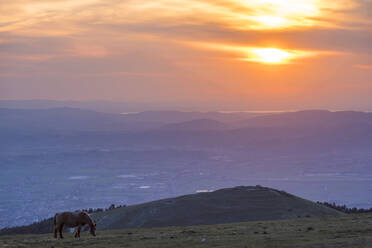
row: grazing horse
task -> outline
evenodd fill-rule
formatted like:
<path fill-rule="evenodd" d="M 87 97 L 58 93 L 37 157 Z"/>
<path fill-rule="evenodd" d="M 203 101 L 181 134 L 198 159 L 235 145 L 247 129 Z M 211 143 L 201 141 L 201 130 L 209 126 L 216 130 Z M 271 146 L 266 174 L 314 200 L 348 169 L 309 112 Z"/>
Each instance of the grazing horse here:
<path fill-rule="evenodd" d="M 87 212 L 83 211 L 79 211 L 75 212 L 70 212 L 56 213 L 54 217 L 53 229 L 54 233 L 54 238 L 57 238 L 57 232 L 59 232 L 60 236 L 60 238 L 63 238 L 62 231 L 65 224 L 68 227 L 77 227 L 76 231 L 75 232 L 75 238 L 80 237 L 80 233 L 81 227 L 85 225 L 86 224 L 88 224 L 90 228 L 90 234 L 94 236 L 96 236 L 96 224 L 92 218 L 91 218 Z"/>

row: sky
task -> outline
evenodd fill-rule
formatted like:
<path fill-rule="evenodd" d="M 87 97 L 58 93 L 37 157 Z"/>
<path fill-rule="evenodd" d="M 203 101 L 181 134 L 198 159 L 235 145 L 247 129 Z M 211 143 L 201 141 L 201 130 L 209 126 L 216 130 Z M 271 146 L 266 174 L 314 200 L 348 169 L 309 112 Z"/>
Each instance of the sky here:
<path fill-rule="evenodd" d="M 170 109 L 175 106 L 205 110 L 254 110 L 339 109 L 372 110 L 371 92 L 372 88 L 372 0 L 162 0 L 152 1 L 130 0 L 0 0 L 0 99 L 42 99 L 65 100 L 104 100 L 155 103 L 162 103 Z"/>

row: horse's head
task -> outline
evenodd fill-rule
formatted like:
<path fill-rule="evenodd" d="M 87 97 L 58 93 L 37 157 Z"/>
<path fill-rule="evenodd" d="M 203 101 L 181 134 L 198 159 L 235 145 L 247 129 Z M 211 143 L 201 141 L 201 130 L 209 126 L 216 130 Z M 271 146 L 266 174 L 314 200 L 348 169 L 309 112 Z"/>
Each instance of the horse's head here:
<path fill-rule="evenodd" d="M 96 236 L 96 224 L 94 220 L 92 219 L 88 213 L 84 211 L 84 212 L 81 213 L 83 214 L 85 219 L 85 223 L 89 223 L 88 224 L 90 228 L 90 233 L 92 236 Z"/>
<path fill-rule="evenodd" d="M 94 220 L 91 222 L 93 222 L 91 226 L 90 227 L 90 234 L 94 236 L 96 236 L 96 224 Z"/>

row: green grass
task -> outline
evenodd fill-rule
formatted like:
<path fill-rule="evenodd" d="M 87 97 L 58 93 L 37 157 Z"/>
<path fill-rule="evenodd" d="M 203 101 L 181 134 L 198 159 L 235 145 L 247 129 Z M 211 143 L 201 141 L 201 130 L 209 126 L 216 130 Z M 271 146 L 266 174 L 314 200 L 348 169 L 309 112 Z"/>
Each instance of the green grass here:
<path fill-rule="evenodd" d="M 174 247 L 178 248 L 183 247 L 191 248 L 202 247 L 215 248 L 222 247 L 231 248 L 236 247 L 245 248 L 300 248 L 304 247 L 309 248 L 337 247 L 342 248 L 372 248 L 372 214 L 361 214 L 359 215 L 334 216 L 315 218 L 307 218 L 290 220 L 251 222 L 227 224 L 204 226 L 176 227 L 160 228 L 111 230 L 98 232 L 95 238 L 86 233 L 82 233 L 81 239 L 74 239 L 70 233 L 66 233 L 63 240 L 55 240 L 51 234 L 39 235 L 22 235 L 0 236 L 0 247 L 100 247 L 110 248 L 117 247 L 160 248 Z"/>

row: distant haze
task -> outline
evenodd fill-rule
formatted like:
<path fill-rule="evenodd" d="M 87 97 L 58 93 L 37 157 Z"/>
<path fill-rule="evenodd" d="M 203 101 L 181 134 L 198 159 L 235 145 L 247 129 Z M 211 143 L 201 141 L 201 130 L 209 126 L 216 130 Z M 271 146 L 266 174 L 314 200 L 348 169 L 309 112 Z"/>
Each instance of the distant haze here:
<path fill-rule="evenodd" d="M 210 111 L 224 113 L 230 113 L 245 112 L 254 114 L 277 113 L 299 111 L 305 109 L 299 109 L 295 107 L 290 109 L 282 108 L 279 106 L 275 106 L 272 108 L 266 108 L 262 106 L 258 106 L 255 108 L 243 105 L 236 106 L 219 104 L 215 105 L 212 104 L 208 105 L 200 105 L 193 103 L 184 103 L 176 102 L 172 103 L 162 102 L 135 102 L 98 100 L 86 101 L 75 101 L 67 100 L 63 101 L 55 100 L 45 100 L 37 99 L 39 100 L 32 99 L 34 100 L 0 100 L 0 108 L 21 109 L 43 109 L 67 107 L 72 108 L 77 108 L 97 111 L 111 113 L 132 114 L 147 111 L 185 111 L 208 112 Z M 367 107 L 365 108 L 353 108 L 349 109 L 337 108 L 332 109 L 330 108 L 317 108 L 320 109 L 326 109 L 330 111 L 337 111 L 350 110 L 370 112 L 372 108 Z"/>
<path fill-rule="evenodd" d="M 240 185 L 262 185 L 280 189 L 311 200 L 333 202 L 350 206 L 370 208 L 372 204 L 370 196 L 372 187 L 372 113 L 349 111 L 332 112 L 324 110 L 315 110 L 281 113 L 236 112 L 232 113 L 185 111 L 148 111 L 131 114 L 107 113 L 71 107 L 56 107 L 45 109 L 18 109 L 0 108 L 0 191 L 1 212 L 0 217 L 0 227 L 22 225 L 50 216 L 55 212 L 85 208 L 106 207 L 113 203 L 129 205 L 192 193 L 202 190 L 212 190 Z M 44 106 L 38 101 L 39 107 Z M 32 102 L 27 102 L 29 108 Z"/>
<path fill-rule="evenodd" d="M 96 101 L 67 101 L 45 100 L 0 100 L 0 108 L 8 108 L 31 109 L 42 109 L 66 107 L 75 108 L 88 109 L 103 112 L 130 114 L 144 111 L 161 110 L 196 111 L 217 111 L 223 113 L 245 112 L 260 113 L 287 112 L 292 110 L 280 109 L 266 110 L 246 109 L 242 106 L 234 109 L 227 109 L 227 107 L 221 106 L 221 108 L 210 106 L 199 106 L 192 104 L 187 104 L 175 103 L 171 104 L 164 102 L 136 102 L 114 101 L 94 100 Z"/>

